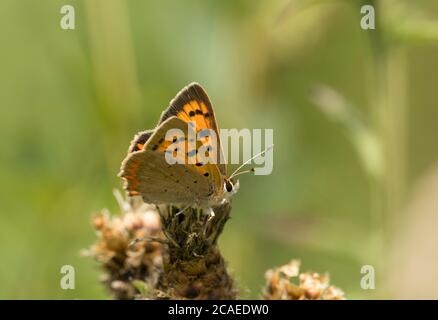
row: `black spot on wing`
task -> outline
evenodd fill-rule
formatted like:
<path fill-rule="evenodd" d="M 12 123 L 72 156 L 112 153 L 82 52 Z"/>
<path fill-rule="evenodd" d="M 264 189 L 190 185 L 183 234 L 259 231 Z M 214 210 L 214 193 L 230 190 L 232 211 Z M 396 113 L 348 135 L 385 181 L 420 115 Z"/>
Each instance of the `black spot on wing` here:
<path fill-rule="evenodd" d="M 197 149 L 192 149 L 194 150 L 189 151 L 187 154 L 188 157 L 192 157 L 196 155 L 198 151 Z"/>
<path fill-rule="evenodd" d="M 201 138 L 205 137 L 209 137 L 211 132 L 210 133 L 210 129 L 205 129 L 201 130 L 198 134 L 198 137 Z"/>

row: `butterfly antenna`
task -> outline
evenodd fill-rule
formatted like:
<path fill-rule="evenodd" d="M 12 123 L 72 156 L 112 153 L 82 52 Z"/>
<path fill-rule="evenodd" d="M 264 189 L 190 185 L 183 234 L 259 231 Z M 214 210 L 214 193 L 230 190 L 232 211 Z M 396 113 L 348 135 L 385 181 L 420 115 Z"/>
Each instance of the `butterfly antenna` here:
<path fill-rule="evenodd" d="M 254 166 L 253 168 L 252 168 L 248 170 L 242 171 L 233 175 L 232 177 L 234 178 L 240 175 L 247 173 L 254 172 L 255 170 Z"/>
<path fill-rule="evenodd" d="M 238 175 L 245 173 L 250 172 L 254 170 L 254 168 L 251 169 L 240 173 L 238 173 L 239 170 L 249 163 L 254 159 L 264 154 L 272 149 L 274 145 L 273 144 L 271 145 L 259 153 L 252 157 L 246 161 L 241 165 L 233 172 L 229 178 L 230 179 Z"/>

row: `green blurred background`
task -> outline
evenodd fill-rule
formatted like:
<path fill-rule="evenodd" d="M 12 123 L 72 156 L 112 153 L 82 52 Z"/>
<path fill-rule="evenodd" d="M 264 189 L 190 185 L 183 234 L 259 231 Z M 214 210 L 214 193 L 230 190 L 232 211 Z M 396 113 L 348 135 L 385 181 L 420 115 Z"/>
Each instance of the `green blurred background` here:
<path fill-rule="evenodd" d="M 144 1 L 136 0 L 1 0 L 0 5 L 0 131 L 1 135 L 0 264 L 0 298 L 101 299 L 109 298 L 98 281 L 98 264 L 79 253 L 96 239 L 89 218 L 104 207 L 117 215 L 118 207 L 111 190 L 123 187 L 117 173 L 131 139 L 136 132 L 153 127 L 171 98 L 190 81 L 198 81 L 206 88 L 215 106 L 219 125 L 224 128 L 274 128 L 274 172 L 268 176 L 245 176 L 240 179 L 241 188 L 234 201 L 233 216 L 221 237 L 221 248 L 245 298 L 259 298 L 266 269 L 284 264 L 294 257 L 300 259 L 304 270 L 330 273 L 331 281 L 344 290 L 348 298 L 438 298 L 438 199 L 437 138 L 438 2 L 433 0 L 387 0 L 383 1 L 335 0 Z M 360 6 L 372 3 L 376 9 L 376 30 L 361 30 Z M 76 290 L 62 290 L 60 268 L 64 264 L 74 265 L 76 272 Z M 62 30 L 60 7 L 73 4 L 76 15 L 76 30 Z M 376 271 L 376 290 L 361 290 L 362 265 L 373 265 Z"/>

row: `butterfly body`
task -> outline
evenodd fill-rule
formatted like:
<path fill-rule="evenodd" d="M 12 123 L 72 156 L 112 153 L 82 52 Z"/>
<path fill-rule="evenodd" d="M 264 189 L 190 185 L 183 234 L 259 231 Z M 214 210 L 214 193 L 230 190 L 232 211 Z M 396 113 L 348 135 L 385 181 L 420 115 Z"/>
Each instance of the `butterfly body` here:
<path fill-rule="evenodd" d="M 213 140 L 213 136 L 219 137 L 214 111 L 211 103 L 204 89 L 198 83 L 192 83 L 181 90 L 171 102 L 169 107 L 163 112 L 158 125 L 155 129 L 138 133 L 133 139 L 127 156 L 122 163 L 120 175 L 125 181 L 125 188 L 131 196 L 140 195 L 145 202 L 157 204 L 170 204 L 210 208 L 227 202 L 238 189 L 238 183 L 234 184 L 227 176 L 226 167 L 223 161 L 222 151 L 219 139 Z M 197 153 L 202 147 L 206 148 L 209 158 L 216 161 L 209 162 L 199 161 L 201 155 Z M 166 153 L 178 161 L 178 163 L 169 163 Z M 180 135 L 169 136 L 171 130 L 176 130 Z M 199 140 L 191 138 L 191 127 Z M 205 131 L 212 134 L 200 134 Z"/>

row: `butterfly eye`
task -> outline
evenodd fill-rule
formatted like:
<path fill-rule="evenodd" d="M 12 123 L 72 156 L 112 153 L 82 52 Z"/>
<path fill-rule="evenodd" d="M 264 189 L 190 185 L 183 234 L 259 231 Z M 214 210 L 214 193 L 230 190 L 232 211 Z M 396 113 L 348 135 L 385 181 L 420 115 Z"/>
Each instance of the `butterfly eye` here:
<path fill-rule="evenodd" d="M 225 179 L 224 182 L 224 188 L 226 192 L 232 192 L 233 190 L 233 185 L 229 180 Z"/>

